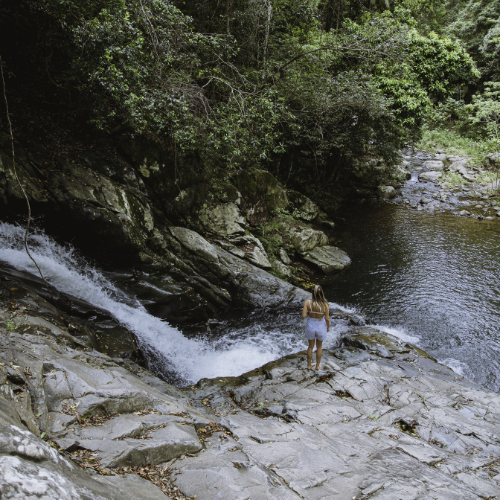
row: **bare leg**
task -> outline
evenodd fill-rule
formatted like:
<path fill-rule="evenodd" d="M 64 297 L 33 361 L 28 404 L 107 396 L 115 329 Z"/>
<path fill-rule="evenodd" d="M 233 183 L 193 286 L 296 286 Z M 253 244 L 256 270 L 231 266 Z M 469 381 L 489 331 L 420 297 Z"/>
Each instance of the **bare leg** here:
<path fill-rule="evenodd" d="M 310 369 L 312 368 L 312 357 L 315 340 L 308 340 L 307 359 L 307 368 Z"/>
<path fill-rule="evenodd" d="M 322 356 L 322 345 L 323 341 L 317 340 L 316 341 L 316 349 L 317 347 L 316 354 L 316 370 L 319 370 Z"/>

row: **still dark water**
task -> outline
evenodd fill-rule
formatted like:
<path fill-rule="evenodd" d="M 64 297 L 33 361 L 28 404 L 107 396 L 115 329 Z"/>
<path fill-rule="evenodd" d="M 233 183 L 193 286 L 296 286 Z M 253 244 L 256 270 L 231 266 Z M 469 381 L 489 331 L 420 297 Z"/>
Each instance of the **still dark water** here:
<path fill-rule="evenodd" d="M 496 391 L 500 390 L 500 221 L 482 221 L 450 215 L 416 212 L 405 207 L 384 203 L 366 202 L 348 206 L 344 212 L 346 222 L 339 224 L 337 233 L 341 246 L 352 258 L 352 266 L 344 272 L 329 279 L 324 287 L 328 300 L 344 305 L 352 305 L 375 323 L 397 329 L 414 338 L 419 346 L 438 359 L 470 379 Z"/>

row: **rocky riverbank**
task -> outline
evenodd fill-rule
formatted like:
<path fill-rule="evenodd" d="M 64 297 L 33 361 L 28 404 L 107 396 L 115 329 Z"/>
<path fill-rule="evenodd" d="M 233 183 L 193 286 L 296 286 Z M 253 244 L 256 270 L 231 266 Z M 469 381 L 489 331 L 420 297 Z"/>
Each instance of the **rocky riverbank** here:
<path fill-rule="evenodd" d="M 335 225 L 319 207 L 303 194 L 285 187 L 268 172 L 256 169 L 243 170 L 210 178 L 207 172 L 198 172 L 195 167 L 184 166 L 182 181 L 177 181 L 178 173 L 172 159 L 153 144 L 131 140 L 102 143 L 69 144 L 56 155 L 57 144 L 45 145 L 24 138 L 16 147 L 16 162 L 18 175 L 28 196 L 39 227 L 60 241 L 70 241 L 87 256 L 112 265 L 165 273 L 180 285 L 184 293 L 178 294 L 183 309 L 190 310 L 193 321 L 206 320 L 229 306 L 257 307 L 270 294 L 262 289 L 263 297 L 239 284 L 227 266 L 266 271 L 295 285 L 301 284 L 313 273 L 329 274 L 343 269 L 351 264 L 349 256 L 335 245 Z M 0 135 L 0 204 L 5 207 L 5 222 L 24 220 L 26 209 L 24 198 L 15 179 L 8 137 Z"/>
<path fill-rule="evenodd" d="M 1 281 L 0 337 L 0 490 L 2 498 L 142 499 L 159 498 L 210 500 L 319 498 L 344 499 L 390 498 L 485 499 L 500 496 L 500 396 L 460 377 L 416 347 L 364 324 L 360 317 L 332 310 L 332 323 L 346 327 L 339 347 L 326 351 L 320 372 L 306 370 L 304 351 L 276 361 L 241 376 L 200 380 L 195 386 L 175 388 L 132 361 L 95 350 L 88 335 L 78 327 L 78 319 L 60 311 L 14 277 L 4 274 Z"/>
<path fill-rule="evenodd" d="M 418 151 L 405 151 L 403 168 L 406 170 L 408 179 L 397 192 L 394 188 L 389 195 L 383 193 L 379 195 L 383 198 L 392 199 L 392 203 L 405 204 L 414 209 L 432 212 L 440 212 L 447 211 L 463 217 L 471 217 L 481 220 L 494 220 L 500 217 L 500 182 L 492 172 L 476 167 L 471 167 L 469 158 L 447 154 L 443 151 L 434 154 Z M 498 159 L 491 157 L 492 167 Z"/>

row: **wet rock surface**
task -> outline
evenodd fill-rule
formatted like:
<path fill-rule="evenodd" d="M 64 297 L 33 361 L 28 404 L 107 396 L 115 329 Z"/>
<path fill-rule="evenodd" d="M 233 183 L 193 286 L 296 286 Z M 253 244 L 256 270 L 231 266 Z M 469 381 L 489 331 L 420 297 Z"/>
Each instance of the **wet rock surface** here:
<path fill-rule="evenodd" d="M 338 348 L 324 351 L 320 371 L 306 370 L 305 352 L 290 355 L 241 376 L 201 380 L 194 386 L 178 389 L 162 381 L 133 362 L 103 354 L 75 341 L 56 309 L 32 292 L 30 308 L 0 307 L 0 490 L 2 498 L 157 498 L 238 499 L 305 499 L 388 498 L 485 499 L 500 495 L 500 396 L 460 377 L 416 347 L 366 325 L 362 318 L 331 310 L 332 321 L 351 325 Z M 37 317 L 36 309 L 45 310 L 43 327 L 23 320 L 25 316 Z"/>
<path fill-rule="evenodd" d="M 221 247 L 213 245 L 195 232 L 184 228 L 171 228 L 172 235 L 178 240 L 177 254 L 182 256 L 185 262 L 189 262 L 200 275 L 206 276 L 219 289 L 219 293 L 230 296 L 234 305 L 246 307 L 251 307 L 264 302 L 271 306 L 296 306 L 305 300 L 308 295 L 305 291 L 281 280 L 262 269 L 241 259 L 236 253 L 235 245 L 221 246 Z M 244 245 L 250 243 L 254 251 L 260 248 L 259 244 L 251 237 L 242 237 Z M 237 244 L 240 240 L 234 240 Z"/>

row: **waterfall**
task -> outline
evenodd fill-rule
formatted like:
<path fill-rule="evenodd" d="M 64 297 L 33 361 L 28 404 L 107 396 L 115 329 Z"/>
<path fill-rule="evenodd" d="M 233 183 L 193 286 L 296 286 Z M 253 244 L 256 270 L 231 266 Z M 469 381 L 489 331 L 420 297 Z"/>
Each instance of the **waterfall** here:
<path fill-rule="evenodd" d="M 41 231 L 35 229 L 29 239 L 30 249 L 48 282 L 60 292 L 84 301 L 109 313 L 123 326 L 134 332 L 143 351 L 155 359 L 152 369 L 157 372 L 174 371 L 185 384 L 194 383 L 202 378 L 237 376 L 285 355 L 305 349 L 303 337 L 303 324 L 299 320 L 301 311 L 284 313 L 267 321 L 247 321 L 245 325 L 235 329 L 221 338 L 213 339 L 204 338 L 190 339 L 184 336 L 181 331 L 147 312 L 137 299 L 127 294 L 104 276 L 102 272 L 89 264 L 69 245 L 60 245 Z M 37 276 L 37 270 L 25 252 L 23 246 L 24 229 L 19 226 L 0 222 L 0 260 L 17 269 Z M 337 338 L 339 332 L 331 332 L 325 347 Z"/>

